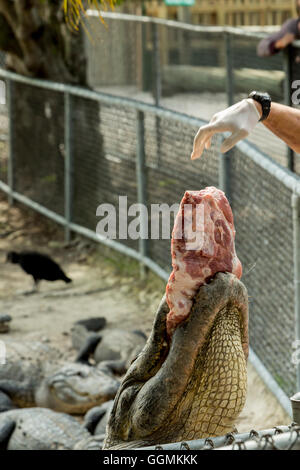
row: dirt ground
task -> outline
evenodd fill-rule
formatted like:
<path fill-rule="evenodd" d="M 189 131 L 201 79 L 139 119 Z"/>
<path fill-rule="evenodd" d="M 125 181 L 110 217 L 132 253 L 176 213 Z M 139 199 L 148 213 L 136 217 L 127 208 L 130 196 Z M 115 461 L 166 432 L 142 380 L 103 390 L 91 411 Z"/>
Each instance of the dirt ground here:
<path fill-rule="evenodd" d="M 5 342 L 6 338 L 25 340 L 40 340 L 48 342 L 59 348 L 72 359 L 76 354 L 71 345 L 70 332 L 73 323 L 77 320 L 90 317 L 103 316 L 107 318 L 107 326 L 128 329 L 142 329 L 147 335 L 150 331 L 155 312 L 165 287 L 164 282 L 150 274 L 146 281 L 139 280 L 139 268 L 136 262 L 125 258 L 101 246 L 82 238 L 76 237 L 70 244 L 65 245 L 62 229 L 35 213 L 19 205 L 9 208 L 5 196 L 0 193 L 0 313 L 12 315 L 11 330 L 8 334 L 0 334 L 0 339 Z M 256 429 L 265 429 L 278 425 L 289 424 L 291 420 L 249 364 L 248 369 L 248 398 L 244 409 L 236 425 L 240 432 Z M 73 279 L 73 283 L 66 285 L 59 281 L 55 283 L 42 282 L 39 293 L 32 295 L 24 295 L 24 291 L 29 291 L 32 287 L 31 278 L 24 273 L 18 265 L 6 264 L 5 259 L 8 250 L 32 249 L 49 254 L 61 264 L 67 274 Z"/>

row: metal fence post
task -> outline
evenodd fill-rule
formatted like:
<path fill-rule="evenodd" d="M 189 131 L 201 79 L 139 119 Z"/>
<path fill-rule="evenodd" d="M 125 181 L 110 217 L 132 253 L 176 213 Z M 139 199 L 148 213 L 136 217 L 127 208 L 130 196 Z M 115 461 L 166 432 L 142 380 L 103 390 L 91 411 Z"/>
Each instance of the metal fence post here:
<path fill-rule="evenodd" d="M 137 140 L 136 163 L 137 192 L 138 194 L 138 203 L 143 205 L 147 207 L 146 191 L 145 164 L 145 150 L 144 127 L 144 113 L 141 111 L 137 111 Z M 148 233 L 148 217 L 141 210 L 140 215 L 140 233 L 141 235 L 139 239 L 139 251 L 142 256 L 145 257 L 147 256 L 147 247 L 148 237 L 144 238 Z M 141 277 L 144 278 L 146 274 L 146 267 L 142 261 L 140 264 L 140 269 Z"/>
<path fill-rule="evenodd" d="M 154 79 L 154 92 L 155 104 L 156 106 L 160 106 L 161 94 L 161 77 L 160 54 L 159 40 L 158 29 L 158 25 L 154 22 L 152 22 L 152 35 L 153 47 Z"/>
<path fill-rule="evenodd" d="M 154 65 L 154 90 L 155 106 L 159 107 L 160 105 L 162 91 L 161 78 L 160 48 L 159 44 L 158 25 L 152 21 L 152 33 L 154 60 L 153 59 Z M 156 141 L 157 143 L 157 167 L 159 167 L 161 159 L 160 134 L 160 129 L 161 121 L 159 116 L 155 116 Z"/>
<path fill-rule="evenodd" d="M 295 340 L 298 341 L 300 340 L 300 198 L 295 192 L 292 196 L 293 225 L 293 246 L 294 268 L 294 299 L 295 321 Z M 297 364 L 297 383 L 296 390 L 300 392 L 300 364 Z"/>
<path fill-rule="evenodd" d="M 65 228 L 65 241 L 69 242 L 71 238 L 70 224 L 72 221 L 72 205 L 73 193 L 72 182 L 73 178 L 72 157 L 72 97 L 69 92 L 65 92 L 64 97 L 64 124 L 65 128 L 64 135 L 65 154 L 64 177 L 64 186 L 65 217 L 66 221 Z"/>
<path fill-rule="evenodd" d="M 283 54 L 283 66 L 285 74 L 284 85 L 284 103 L 288 106 L 292 106 L 292 87 L 291 89 L 292 81 L 292 69 L 291 50 L 291 46 L 289 46 L 284 49 Z M 289 147 L 287 147 L 287 165 L 290 170 L 294 172 L 295 170 L 295 155 L 293 150 Z"/>
<path fill-rule="evenodd" d="M 227 102 L 228 106 L 229 106 L 233 105 L 234 101 L 234 78 L 233 67 L 232 44 L 232 40 L 231 35 L 229 32 L 225 31 L 224 36 L 225 34 L 225 51 L 226 73 L 226 84 Z"/>
<path fill-rule="evenodd" d="M 226 84 L 227 102 L 228 106 L 232 106 L 234 102 L 234 79 L 233 68 L 232 45 L 232 40 L 230 32 L 224 31 L 225 38 L 226 78 Z M 230 161 L 233 151 L 234 150 L 229 150 L 231 151 L 219 155 L 219 184 L 220 188 L 224 191 L 230 203 L 231 202 L 230 179 Z"/>
<path fill-rule="evenodd" d="M 13 98 L 13 84 L 11 80 L 7 79 L 6 83 L 7 91 L 6 89 L 7 104 L 9 120 L 9 150 L 8 154 L 7 177 L 7 183 L 9 187 L 10 191 L 8 198 L 9 205 L 13 205 L 13 195 L 12 195 L 14 188 L 14 128 L 13 130 L 14 124 L 14 118 L 12 96 Z"/>
<path fill-rule="evenodd" d="M 146 25 L 142 22 L 140 26 L 141 28 L 141 63 L 142 61 L 141 68 L 141 72 L 142 76 L 141 81 L 142 91 L 148 91 L 148 87 L 147 66 L 147 61 L 148 63 L 146 44 Z"/>
<path fill-rule="evenodd" d="M 219 154 L 219 188 L 225 193 L 227 198 L 230 203 L 231 201 L 231 195 L 230 174 L 230 160 L 232 155 L 232 151 L 230 151 L 224 154 L 223 155 L 220 151 Z M 222 141 L 223 139 L 224 138 L 219 139 Z"/>

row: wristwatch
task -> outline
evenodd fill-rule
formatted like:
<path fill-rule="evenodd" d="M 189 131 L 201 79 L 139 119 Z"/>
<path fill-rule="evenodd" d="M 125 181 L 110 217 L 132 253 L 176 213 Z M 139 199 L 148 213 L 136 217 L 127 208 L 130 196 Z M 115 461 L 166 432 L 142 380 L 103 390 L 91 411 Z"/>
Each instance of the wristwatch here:
<path fill-rule="evenodd" d="M 249 94 L 248 98 L 251 98 L 256 101 L 260 103 L 262 107 L 262 116 L 259 122 L 264 121 L 269 115 L 271 108 L 271 103 L 272 101 L 270 95 L 267 93 L 253 91 Z"/>

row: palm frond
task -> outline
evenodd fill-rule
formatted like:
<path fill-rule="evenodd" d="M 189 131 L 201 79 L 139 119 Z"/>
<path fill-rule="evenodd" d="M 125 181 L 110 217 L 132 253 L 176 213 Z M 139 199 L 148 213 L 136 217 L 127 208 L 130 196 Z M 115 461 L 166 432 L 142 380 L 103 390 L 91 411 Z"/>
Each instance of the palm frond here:
<path fill-rule="evenodd" d="M 99 13 L 99 17 L 104 24 L 104 21 L 101 15 L 101 8 L 106 10 L 110 7 L 113 11 L 115 5 L 120 2 L 117 0 L 64 0 L 63 4 L 66 21 L 69 27 L 74 30 L 78 31 L 81 18 L 85 16 L 87 8 L 93 8 L 97 9 Z"/>

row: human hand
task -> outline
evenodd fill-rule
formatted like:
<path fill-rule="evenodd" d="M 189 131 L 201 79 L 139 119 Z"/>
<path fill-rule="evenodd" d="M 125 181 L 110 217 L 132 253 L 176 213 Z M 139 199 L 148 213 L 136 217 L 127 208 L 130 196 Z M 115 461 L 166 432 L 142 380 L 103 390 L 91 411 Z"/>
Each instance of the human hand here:
<path fill-rule="evenodd" d="M 253 99 L 249 98 L 243 100 L 224 110 L 215 114 L 209 124 L 200 127 L 194 139 L 193 151 L 191 155 L 192 160 L 199 158 L 202 154 L 204 149 L 209 149 L 211 145 L 211 139 L 216 133 L 231 132 L 231 135 L 225 139 L 221 146 L 221 152 L 224 153 L 228 151 L 239 141 L 247 137 L 257 124 L 261 117 L 258 109 Z"/>

